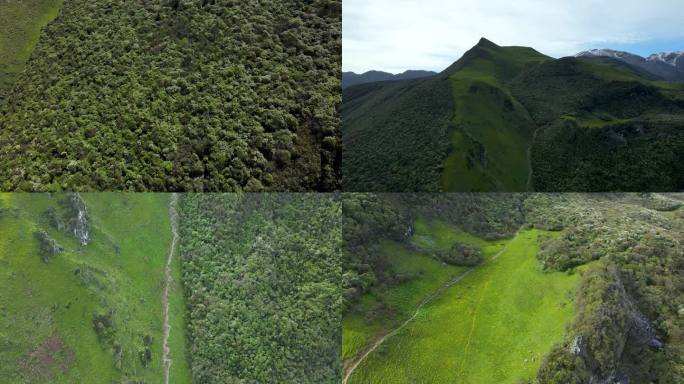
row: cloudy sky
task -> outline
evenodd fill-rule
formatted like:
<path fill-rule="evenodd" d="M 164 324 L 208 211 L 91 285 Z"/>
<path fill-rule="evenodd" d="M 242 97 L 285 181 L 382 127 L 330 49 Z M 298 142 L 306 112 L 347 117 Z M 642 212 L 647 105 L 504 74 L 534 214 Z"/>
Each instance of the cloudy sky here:
<path fill-rule="evenodd" d="M 555 57 L 573 55 L 583 50 L 594 48 L 612 48 L 645 55 L 655 52 L 684 50 L 684 0 L 414 0 L 343 0 L 343 70 L 360 73 L 372 69 L 397 73 L 409 69 L 426 69 L 440 71 L 456 60 L 467 50 L 477 43 L 480 37 L 485 37 L 500 45 L 518 45 L 531 46 L 543 53 Z"/>

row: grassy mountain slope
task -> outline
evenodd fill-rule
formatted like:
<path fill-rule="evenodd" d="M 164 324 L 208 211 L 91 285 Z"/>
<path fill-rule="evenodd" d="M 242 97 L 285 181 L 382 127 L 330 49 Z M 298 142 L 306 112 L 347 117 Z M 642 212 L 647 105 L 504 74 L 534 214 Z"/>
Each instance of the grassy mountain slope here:
<path fill-rule="evenodd" d="M 522 191 L 526 190 L 557 191 L 658 190 L 669 191 L 684 188 L 683 156 L 684 152 L 684 85 L 658 81 L 637 68 L 610 60 L 566 58 L 553 60 L 529 48 L 517 47 L 500 47 L 484 39 L 441 74 L 414 87 L 405 81 L 389 85 L 379 83 L 347 88 L 343 97 L 343 127 L 345 188 L 384 191 Z M 449 81 L 454 101 L 437 100 L 447 91 L 438 79 Z M 448 113 L 452 123 L 446 124 L 444 113 Z"/>
<path fill-rule="evenodd" d="M 62 0 L 7 0 L 0 3 L 0 101 L 2 98 L 3 88 L 8 87 L 14 79 L 22 70 L 40 36 L 41 28 L 56 17 L 62 4 Z"/>
<path fill-rule="evenodd" d="M 101 383 L 141 381 L 156 382 L 162 375 L 162 295 L 163 271 L 170 241 L 168 195 L 83 194 L 82 200 L 75 195 L 3 194 L 0 198 L 0 262 L 2 266 L 0 306 L 0 381 L 7 383 L 67 383 L 80 382 Z M 189 383 L 189 371 L 185 355 L 184 322 L 181 311 L 171 311 L 172 381 L 180 383 Z M 87 221 L 80 226 L 77 211 L 79 201 L 85 204 Z M 173 302 L 182 301 L 182 291 L 179 285 L 171 291 Z M 177 262 L 173 270 L 178 271 L 181 265 Z"/>
<path fill-rule="evenodd" d="M 499 47 L 483 38 L 478 45 L 466 53 L 456 64 L 445 71 L 449 75 L 454 95 L 454 130 L 451 136 L 451 147 L 441 175 L 443 191 L 476 191 L 480 190 L 523 191 L 527 189 L 529 171 L 528 153 L 535 127 L 525 108 L 512 96 L 507 88 L 507 83 L 526 67 L 549 59 L 530 48 L 516 47 Z"/>
<path fill-rule="evenodd" d="M 457 242 L 475 246 L 483 252 L 485 257 L 491 257 L 503 247 L 503 241 L 487 242 L 442 222 L 428 222 L 420 218 L 416 223 L 416 233 L 411 246 L 393 241 L 384 241 L 379 244 L 378 251 L 392 261 L 392 266 L 396 274 L 403 277 L 406 283 L 398 285 L 382 286 L 372 290 L 362 297 L 358 304 L 347 313 L 343 319 L 342 359 L 348 364 L 353 361 L 380 336 L 388 333 L 412 316 L 418 305 L 433 292 L 446 283 L 464 273 L 469 268 L 455 265 L 446 265 L 432 256 L 432 252 L 448 249 Z"/>

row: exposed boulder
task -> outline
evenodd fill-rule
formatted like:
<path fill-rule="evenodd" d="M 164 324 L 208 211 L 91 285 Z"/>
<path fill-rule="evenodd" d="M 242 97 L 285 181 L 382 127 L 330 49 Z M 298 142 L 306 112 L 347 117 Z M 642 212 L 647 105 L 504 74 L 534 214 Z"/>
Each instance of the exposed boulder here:
<path fill-rule="evenodd" d="M 52 258 L 58 255 L 63 252 L 63 248 L 43 230 L 39 230 L 33 233 L 39 244 L 39 254 L 42 258 L 43 262 L 47 264 Z"/>

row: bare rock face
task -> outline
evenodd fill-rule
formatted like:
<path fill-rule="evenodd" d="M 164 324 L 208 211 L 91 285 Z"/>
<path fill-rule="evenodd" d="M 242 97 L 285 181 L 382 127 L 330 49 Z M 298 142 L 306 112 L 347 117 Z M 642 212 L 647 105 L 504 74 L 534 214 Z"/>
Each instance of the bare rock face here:
<path fill-rule="evenodd" d="M 78 241 L 80 246 L 86 246 L 90 240 L 90 231 L 89 218 L 85 202 L 78 193 L 73 193 L 68 195 L 68 197 L 61 203 L 66 207 L 68 218 L 68 227 Z"/>

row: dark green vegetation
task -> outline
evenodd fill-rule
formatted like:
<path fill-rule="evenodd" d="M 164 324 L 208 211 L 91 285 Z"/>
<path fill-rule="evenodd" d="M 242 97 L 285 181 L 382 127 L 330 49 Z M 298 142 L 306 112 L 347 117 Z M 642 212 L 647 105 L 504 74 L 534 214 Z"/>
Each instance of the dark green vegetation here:
<path fill-rule="evenodd" d="M 452 123 L 453 100 L 449 81 L 439 75 L 425 79 L 364 84 L 347 88 L 343 92 L 344 103 L 342 108 L 344 159 L 342 163 L 344 191 L 435 191 L 440 189 L 439 182 L 443 159 L 447 156 L 449 149 L 448 137 Z"/>
<path fill-rule="evenodd" d="M 684 195 L 643 194 L 561 195 L 525 194 L 354 195 L 344 197 L 345 262 L 344 266 L 345 310 L 343 325 L 343 356 L 349 383 L 382 382 L 394 383 L 415 382 L 586 383 L 591 382 L 680 383 L 684 377 Z M 452 249 L 456 243 L 481 251 L 482 261 L 476 266 L 444 263 L 438 251 Z"/>
<path fill-rule="evenodd" d="M 132 194 L 1 194 L 0 203 L 0 383 L 157 383 L 162 375 L 162 294 L 165 262 L 171 238 L 168 209 L 168 195 Z M 182 307 L 172 309 L 170 318 L 171 332 L 170 344 L 173 363 L 170 376 L 173 383 L 190 383 L 190 371 L 185 356 L 184 322 Z M 179 284 L 170 291 L 172 303 L 182 302 L 182 291 Z M 181 264 L 177 262 L 171 268 L 178 272 Z"/>
<path fill-rule="evenodd" d="M 184 283 L 188 299 L 190 351 L 194 381 L 198 383 L 339 383 L 341 373 L 340 350 L 340 299 L 341 205 L 335 195 L 315 194 L 268 194 L 222 195 L 202 194 L 183 196 L 180 205 L 180 233 Z"/>
<path fill-rule="evenodd" d="M 408 70 L 399 74 L 392 74 L 387 72 L 370 70 L 361 74 L 357 74 L 353 72 L 342 72 L 342 89 L 346 88 L 350 86 L 372 82 L 384 81 L 405 80 L 432 76 L 436 74 L 435 72 L 418 70 Z"/>
<path fill-rule="evenodd" d="M 406 191 L 529 191 L 649 191 L 653 190 L 674 191 L 684 188 L 684 85 L 659 82 L 642 70 L 616 61 L 591 58 L 564 58 L 555 60 L 525 47 L 500 47 L 483 39 L 454 64 L 438 75 L 427 79 L 365 84 L 349 87 L 343 91 L 343 138 L 345 150 L 343 168 L 345 190 Z"/>
<path fill-rule="evenodd" d="M 134 3 L 129 1 L 77 0 L 65 2 L 58 17 L 45 28 L 24 72 L 16 78 L 0 108 L 0 190 L 168 190 L 185 191 L 334 190 L 339 188 L 340 148 L 338 126 L 341 6 L 339 0 L 242 2 L 233 0 L 193 0 Z M 8 21 L 21 22 L 24 17 Z"/>
<path fill-rule="evenodd" d="M 24 65 L 38 40 L 40 33 L 40 29 L 57 15 L 62 2 L 61 0 L 5 0 L 0 3 L 0 103 L 3 98 L 3 90 L 8 87 L 18 74 L 24 69 Z"/>

